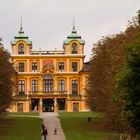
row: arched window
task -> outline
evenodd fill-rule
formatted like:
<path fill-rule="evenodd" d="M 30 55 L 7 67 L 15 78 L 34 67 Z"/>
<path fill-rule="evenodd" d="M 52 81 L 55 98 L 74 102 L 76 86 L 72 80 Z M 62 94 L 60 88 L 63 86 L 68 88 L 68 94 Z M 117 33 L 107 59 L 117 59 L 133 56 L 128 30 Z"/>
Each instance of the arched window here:
<path fill-rule="evenodd" d="M 24 44 L 20 43 L 22 44 L 19 44 L 18 49 L 18 54 L 24 54 L 24 50 L 25 52 L 24 48 L 25 50 Z"/>
<path fill-rule="evenodd" d="M 72 45 L 72 54 L 77 54 L 78 50 L 77 52 L 77 45 L 78 44 L 74 43 Z"/>
<path fill-rule="evenodd" d="M 53 91 L 53 76 L 50 74 L 46 74 L 45 76 L 44 74 L 43 81 L 43 86 L 44 92 L 48 92 Z"/>

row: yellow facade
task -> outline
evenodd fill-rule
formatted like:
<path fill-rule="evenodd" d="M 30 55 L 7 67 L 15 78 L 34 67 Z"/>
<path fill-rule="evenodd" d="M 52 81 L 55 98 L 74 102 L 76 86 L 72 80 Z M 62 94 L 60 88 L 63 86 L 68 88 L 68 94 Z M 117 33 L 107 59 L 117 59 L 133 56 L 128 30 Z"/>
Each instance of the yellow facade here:
<path fill-rule="evenodd" d="M 73 112 L 86 111 L 88 107 L 87 108 L 86 100 L 87 96 L 85 91 L 87 83 L 86 79 L 90 73 L 82 71 L 84 64 L 84 45 L 85 43 L 77 33 L 74 26 L 70 34 L 66 39 L 63 44 L 63 50 L 56 50 L 52 51 L 48 50 L 41 51 L 43 50 L 33 51 L 32 48 L 32 42 L 28 38 L 28 36 L 25 36 L 24 32 L 21 27 L 18 35 L 14 39 L 11 43 L 12 51 L 12 58 L 13 64 L 18 74 L 17 79 L 17 92 L 13 94 L 14 98 L 11 108 L 11 112 L 28 112 L 32 111 L 45 112 L 53 112 L 62 111 Z"/>

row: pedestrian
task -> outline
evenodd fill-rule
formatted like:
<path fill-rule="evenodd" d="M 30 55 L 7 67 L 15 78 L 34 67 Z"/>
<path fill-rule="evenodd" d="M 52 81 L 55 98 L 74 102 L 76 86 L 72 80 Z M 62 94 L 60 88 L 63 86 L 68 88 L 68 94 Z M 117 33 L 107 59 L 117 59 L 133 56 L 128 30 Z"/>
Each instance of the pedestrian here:
<path fill-rule="evenodd" d="M 42 132 L 45 126 L 42 122 Z"/>
<path fill-rule="evenodd" d="M 47 140 L 47 135 L 48 133 L 46 127 L 44 126 L 42 133 L 43 137 L 44 135 L 44 140 Z"/>
<path fill-rule="evenodd" d="M 57 128 L 55 128 L 54 131 L 54 135 L 57 135 Z"/>
<path fill-rule="evenodd" d="M 37 112 L 38 111 L 37 106 L 37 104 L 34 108 L 33 112 Z"/>

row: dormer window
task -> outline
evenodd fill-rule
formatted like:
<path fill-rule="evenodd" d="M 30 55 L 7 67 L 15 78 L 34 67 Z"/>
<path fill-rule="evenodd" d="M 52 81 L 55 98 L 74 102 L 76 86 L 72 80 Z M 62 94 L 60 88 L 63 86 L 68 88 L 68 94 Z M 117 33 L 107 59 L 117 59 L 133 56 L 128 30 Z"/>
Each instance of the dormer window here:
<path fill-rule="evenodd" d="M 77 45 L 78 44 L 74 43 L 72 45 L 72 54 L 77 54 Z"/>
<path fill-rule="evenodd" d="M 25 50 L 24 44 L 19 44 L 18 49 L 18 54 L 24 54 L 24 50 L 25 52 L 24 48 Z"/>

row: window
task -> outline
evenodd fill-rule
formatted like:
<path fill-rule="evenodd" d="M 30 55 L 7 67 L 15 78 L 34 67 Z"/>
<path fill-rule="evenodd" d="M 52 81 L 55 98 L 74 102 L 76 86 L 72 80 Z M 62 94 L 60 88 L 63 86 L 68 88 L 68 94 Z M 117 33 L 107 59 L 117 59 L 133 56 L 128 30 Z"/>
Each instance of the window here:
<path fill-rule="evenodd" d="M 64 80 L 59 80 L 59 91 L 64 91 Z"/>
<path fill-rule="evenodd" d="M 38 81 L 36 80 L 32 80 L 32 90 L 33 92 L 37 92 L 38 90 Z"/>
<path fill-rule="evenodd" d="M 19 62 L 19 72 L 24 72 L 24 62 Z"/>
<path fill-rule="evenodd" d="M 77 54 L 77 45 L 78 44 L 74 43 L 72 45 L 72 54 Z"/>
<path fill-rule="evenodd" d="M 58 64 L 58 68 L 60 72 L 64 72 L 64 62 L 59 62 Z"/>
<path fill-rule="evenodd" d="M 24 94 L 25 90 L 25 81 L 23 80 L 19 80 L 19 94 L 22 95 Z"/>
<path fill-rule="evenodd" d="M 72 62 L 72 71 L 75 72 L 77 71 L 77 62 Z"/>
<path fill-rule="evenodd" d="M 18 49 L 18 53 L 20 54 L 24 54 L 24 44 L 19 44 Z"/>
<path fill-rule="evenodd" d="M 78 93 L 78 81 L 76 80 L 72 80 L 72 95 L 77 95 Z"/>
<path fill-rule="evenodd" d="M 46 74 L 44 77 L 43 82 L 44 92 L 48 92 L 53 91 L 53 76 L 50 74 Z"/>
<path fill-rule="evenodd" d="M 37 62 L 32 62 L 32 72 L 37 72 Z"/>

